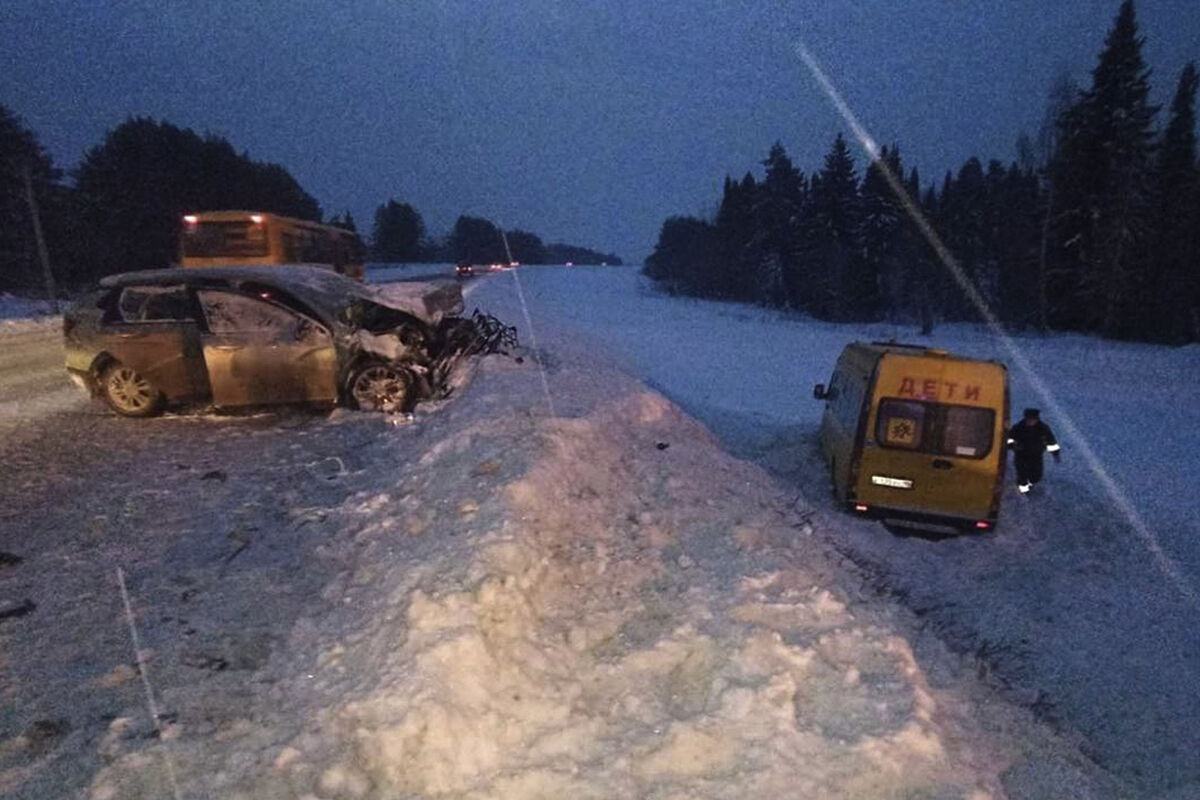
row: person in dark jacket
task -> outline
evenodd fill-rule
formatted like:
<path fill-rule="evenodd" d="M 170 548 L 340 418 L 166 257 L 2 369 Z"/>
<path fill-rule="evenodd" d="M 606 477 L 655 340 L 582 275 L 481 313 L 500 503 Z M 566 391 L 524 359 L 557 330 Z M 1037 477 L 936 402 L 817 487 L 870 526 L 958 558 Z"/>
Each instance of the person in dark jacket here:
<path fill-rule="evenodd" d="M 1008 435 L 1008 445 L 1014 452 L 1018 490 L 1023 494 L 1028 493 L 1034 484 L 1041 480 L 1043 473 L 1043 453 L 1050 452 L 1057 464 L 1061 459 L 1060 448 L 1049 426 L 1040 420 L 1039 409 L 1027 408 L 1021 421 L 1012 426 Z"/>

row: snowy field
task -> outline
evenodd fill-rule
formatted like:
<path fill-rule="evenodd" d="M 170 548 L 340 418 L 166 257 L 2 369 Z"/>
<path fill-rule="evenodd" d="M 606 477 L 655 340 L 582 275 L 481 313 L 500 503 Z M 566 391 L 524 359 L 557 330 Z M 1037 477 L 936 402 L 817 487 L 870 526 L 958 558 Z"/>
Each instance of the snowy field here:
<path fill-rule="evenodd" d="M 396 281 L 425 280 L 436 278 L 455 278 L 455 265 L 447 263 L 406 263 L 402 264 L 384 263 L 368 263 L 364 265 L 365 279 L 368 283 L 387 283 Z"/>
<path fill-rule="evenodd" d="M 996 534 L 936 541 L 895 537 L 880 526 L 831 511 L 829 482 L 814 450 L 822 405 L 810 398 L 813 383 L 826 382 L 842 345 L 858 338 L 921 342 L 912 329 L 888 325 L 852 326 L 816 322 L 749 306 L 670 298 L 655 293 L 633 268 L 521 268 L 520 279 L 534 325 L 574 330 L 598 353 L 618 359 L 711 428 L 734 453 L 755 460 L 818 510 L 815 524 L 824 538 L 873 575 L 879 589 L 901 599 L 955 648 L 978 657 L 990 680 L 1069 734 L 1097 761 L 1137 787 L 1142 796 L 1200 797 L 1200 619 L 1194 593 L 1200 578 L 1200 496 L 1193 484 L 1200 458 L 1200 346 L 1175 349 L 1073 336 L 1021 336 L 1016 341 L 1116 482 L 1124 487 L 1154 538 L 1147 547 L 1080 457 L 1080 443 L 1050 414 L 1064 447 L 1064 463 L 1049 465 L 1038 495 L 1023 499 L 1009 486 Z M 941 326 L 926 342 L 969 356 L 1009 360 L 1000 345 L 979 326 Z M 1012 373 L 1013 409 L 1042 405 L 1025 374 Z M 514 275 L 490 276 L 478 299 L 515 291 Z M 1156 544 L 1182 579 L 1174 581 L 1149 550 Z"/>

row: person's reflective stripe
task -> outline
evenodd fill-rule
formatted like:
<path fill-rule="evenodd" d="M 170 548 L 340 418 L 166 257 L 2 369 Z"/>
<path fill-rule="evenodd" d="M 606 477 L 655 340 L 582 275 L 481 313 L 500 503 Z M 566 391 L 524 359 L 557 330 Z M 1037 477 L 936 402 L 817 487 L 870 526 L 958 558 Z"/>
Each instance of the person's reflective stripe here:
<path fill-rule="evenodd" d="M 1018 490 L 1022 493 L 1028 493 L 1032 487 L 1032 483 L 1025 483 L 1017 485 Z"/>
<path fill-rule="evenodd" d="M 1015 439 L 1011 438 L 1007 438 L 1007 445 L 1011 445 L 1015 443 Z"/>
<path fill-rule="evenodd" d="M 1052 444 L 1047 446 L 1047 451 L 1052 453 L 1061 450 L 1060 445 L 1056 444 Z"/>

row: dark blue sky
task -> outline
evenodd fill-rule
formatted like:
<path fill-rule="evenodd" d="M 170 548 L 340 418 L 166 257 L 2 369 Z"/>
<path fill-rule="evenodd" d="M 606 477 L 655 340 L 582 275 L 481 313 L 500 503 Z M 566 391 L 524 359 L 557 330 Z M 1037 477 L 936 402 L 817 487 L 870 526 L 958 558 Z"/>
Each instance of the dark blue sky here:
<path fill-rule="evenodd" d="M 682 0 L 358 0 L 349 3 L 324 0 L 4 0 L 0 7 L 0 101 L 25 119 L 61 167 L 74 168 L 84 151 L 129 115 L 146 115 L 225 137 L 254 158 L 282 163 L 330 214 L 349 210 L 368 231 L 375 207 L 391 197 L 414 204 L 432 233 L 445 233 L 460 212 L 637 260 L 650 252 L 663 218 L 676 213 L 709 214 L 717 205 L 723 175 L 755 170 L 774 140 L 781 140 L 801 170 L 814 171 L 842 125 L 789 44 L 800 33 L 879 143 L 898 142 L 907 165 L 917 164 L 927 182 L 973 155 L 1011 160 L 1019 131 L 1036 132 L 1054 76 L 1066 69 L 1085 86 L 1119 0 L 798 0 L 794 2 L 686 2 Z M 1200 58 L 1200 20 L 1196 0 L 1143 0 L 1137 7 L 1156 100 L 1167 104 L 1185 61 Z"/>

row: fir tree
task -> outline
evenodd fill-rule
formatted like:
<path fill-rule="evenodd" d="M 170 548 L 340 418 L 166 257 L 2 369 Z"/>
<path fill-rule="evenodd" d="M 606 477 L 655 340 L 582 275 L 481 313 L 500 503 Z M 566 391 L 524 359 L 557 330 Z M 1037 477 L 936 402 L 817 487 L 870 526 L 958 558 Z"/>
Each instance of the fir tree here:
<path fill-rule="evenodd" d="M 507 261 L 503 240 L 500 232 L 490 220 L 463 215 L 458 218 L 448 240 L 448 245 L 455 261 L 479 264 L 499 263 Z"/>
<path fill-rule="evenodd" d="M 898 148 L 884 146 L 878 159 L 868 166 L 860 190 L 862 215 L 861 230 L 862 249 L 861 258 L 862 278 L 865 282 L 867 291 L 859 299 L 859 316 L 866 319 L 877 319 L 886 310 L 886 315 L 895 318 L 900 311 L 897 304 L 902 296 L 906 255 L 901 251 L 905 213 L 884 172 L 885 168 L 898 178 L 903 174 Z M 869 291 L 872 284 L 877 288 L 874 292 Z"/>
<path fill-rule="evenodd" d="M 766 172 L 760 191 L 756 193 L 756 214 L 762 233 L 760 256 L 766 256 L 759 262 L 764 266 L 759 276 L 761 293 L 771 304 L 804 309 L 807 299 L 806 286 L 808 279 L 799 250 L 800 224 L 806 191 L 805 178 L 788 157 L 781 143 L 776 141 L 763 163 Z"/>
<path fill-rule="evenodd" d="M 533 233 L 518 229 L 506 231 L 507 238 L 513 259 L 522 264 L 543 264 L 548 263 L 546 246 L 540 237 Z M 612 263 L 611 259 L 608 263 Z"/>
<path fill-rule="evenodd" d="M 1060 209 L 1061 199 L 1058 195 L 1051 171 L 1058 158 L 1060 146 L 1060 122 L 1076 101 L 1080 91 L 1069 75 L 1064 74 L 1059 76 L 1050 94 L 1037 142 L 1038 211 L 1040 218 L 1037 261 L 1034 323 L 1038 330 L 1047 331 L 1050 316 L 1048 288 L 1050 281 L 1050 244 L 1052 235 L 1056 230 L 1060 217 L 1068 217 Z"/>
<path fill-rule="evenodd" d="M 372 232 L 372 249 L 374 260 L 391 263 L 408 263 L 420 261 L 423 255 L 423 242 L 425 235 L 425 228 L 423 220 L 419 212 L 409 204 L 390 199 L 387 203 L 377 207 Z"/>
<path fill-rule="evenodd" d="M 1195 103 L 1198 79 L 1195 63 L 1188 63 L 1182 72 L 1170 110 L 1170 117 L 1162 139 L 1155 175 L 1156 203 L 1156 238 L 1151 253 L 1148 287 L 1146 331 L 1151 338 L 1172 343 L 1182 343 L 1200 338 L 1200 288 L 1200 169 L 1197 165 Z"/>
<path fill-rule="evenodd" d="M 859 315 L 865 304 L 864 298 L 877 298 L 878 276 L 865 269 L 861 255 L 861 207 L 853 159 L 844 139 L 839 132 L 825 160 L 823 169 L 813 178 L 803 228 L 803 252 L 813 265 L 810 278 L 811 298 L 807 305 L 814 315 L 824 319 L 849 320 Z"/>
<path fill-rule="evenodd" d="M 1149 104 L 1148 70 L 1141 55 L 1143 39 L 1138 35 L 1133 2 L 1124 0 L 1092 75 L 1092 86 L 1062 118 L 1060 151 L 1053 172 L 1056 193 L 1060 196 L 1065 218 L 1058 236 L 1059 254 L 1065 273 L 1056 288 L 1062 304 L 1055 318 L 1062 324 L 1111 336 L 1136 334 L 1138 288 L 1145 279 L 1145 242 L 1152 207 L 1150 185 L 1153 150 L 1152 122 L 1157 109 Z"/>
<path fill-rule="evenodd" d="M 893 295 L 890 304 L 891 311 L 889 318 L 900 320 L 919 320 L 924 335 L 931 332 L 933 326 L 931 284 L 934 265 L 927 256 L 929 249 L 924 236 L 916 220 L 905 210 L 901 215 L 897 245 L 896 260 L 900 266 L 900 281 L 888 289 Z M 922 206 L 921 185 L 918 169 L 914 166 L 905 182 L 905 190 L 914 207 L 927 216 L 929 212 Z"/>
<path fill-rule="evenodd" d="M 991 259 L 986 181 L 982 165 L 978 158 L 972 157 L 965 162 L 954 179 L 945 185 L 942 198 L 941 231 L 946 244 L 954 255 L 966 275 L 987 302 L 993 301 L 995 273 Z M 979 320 L 978 316 L 964 293 L 956 286 L 947 313 L 955 320 Z"/>
<path fill-rule="evenodd" d="M 932 333 L 937 318 L 942 315 L 945 278 L 938 262 L 938 257 L 932 246 L 922 233 L 916 232 L 915 238 L 919 238 L 916 262 L 917 288 L 921 335 L 928 335 Z M 923 196 L 921 202 L 921 210 L 926 219 L 932 222 L 940 218 L 940 202 L 934 186 L 929 186 Z"/>
<path fill-rule="evenodd" d="M 761 239 L 755 213 L 758 200 L 759 186 L 749 171 L 740 183 L 726 176 L 721 204 L 716 217 L 714 233 L 718 256 L 714 269 L 714 296 L 726 299 L 761 301 L 757 267 L 762 262 L 759 245 Z"/>
<path fill-rule="evenodd" d="M 32 131 L 25 127 L 21 119 L 0 104 L 0 290 L 22 290 L 41 285 L 41 268 L 38 263 L 30 214 L 25 191 L 25 172 L 29 172 L 36 198 L 44 213 L 53 206 L 45 201 L 54 195 L 59 173 Z"/>
<path fill-rule="evenodd" d="M 693 217 L 677 216 L 668 218 L 663 224 L 654 251 L 647 259 L 643 268 L 644 273 L 664 287 L 669 293 L 698 294 L 697 286 L 704 281 L 696 279 L 707 272 L 713 258 L 714 228 L 709 223 Z"/>
<path fill-rule="evenodd" d="M 989 201 L 993 223 L 993 242 L 997 271 L 997 312 L 1000 318 L 1018 327 L 1036 326 L 1038 322 L 1038 262 L 1041 213 L 1039 206 L 1039 181 L 1034 169 L 1013 163 L 991 190 Z"/>

